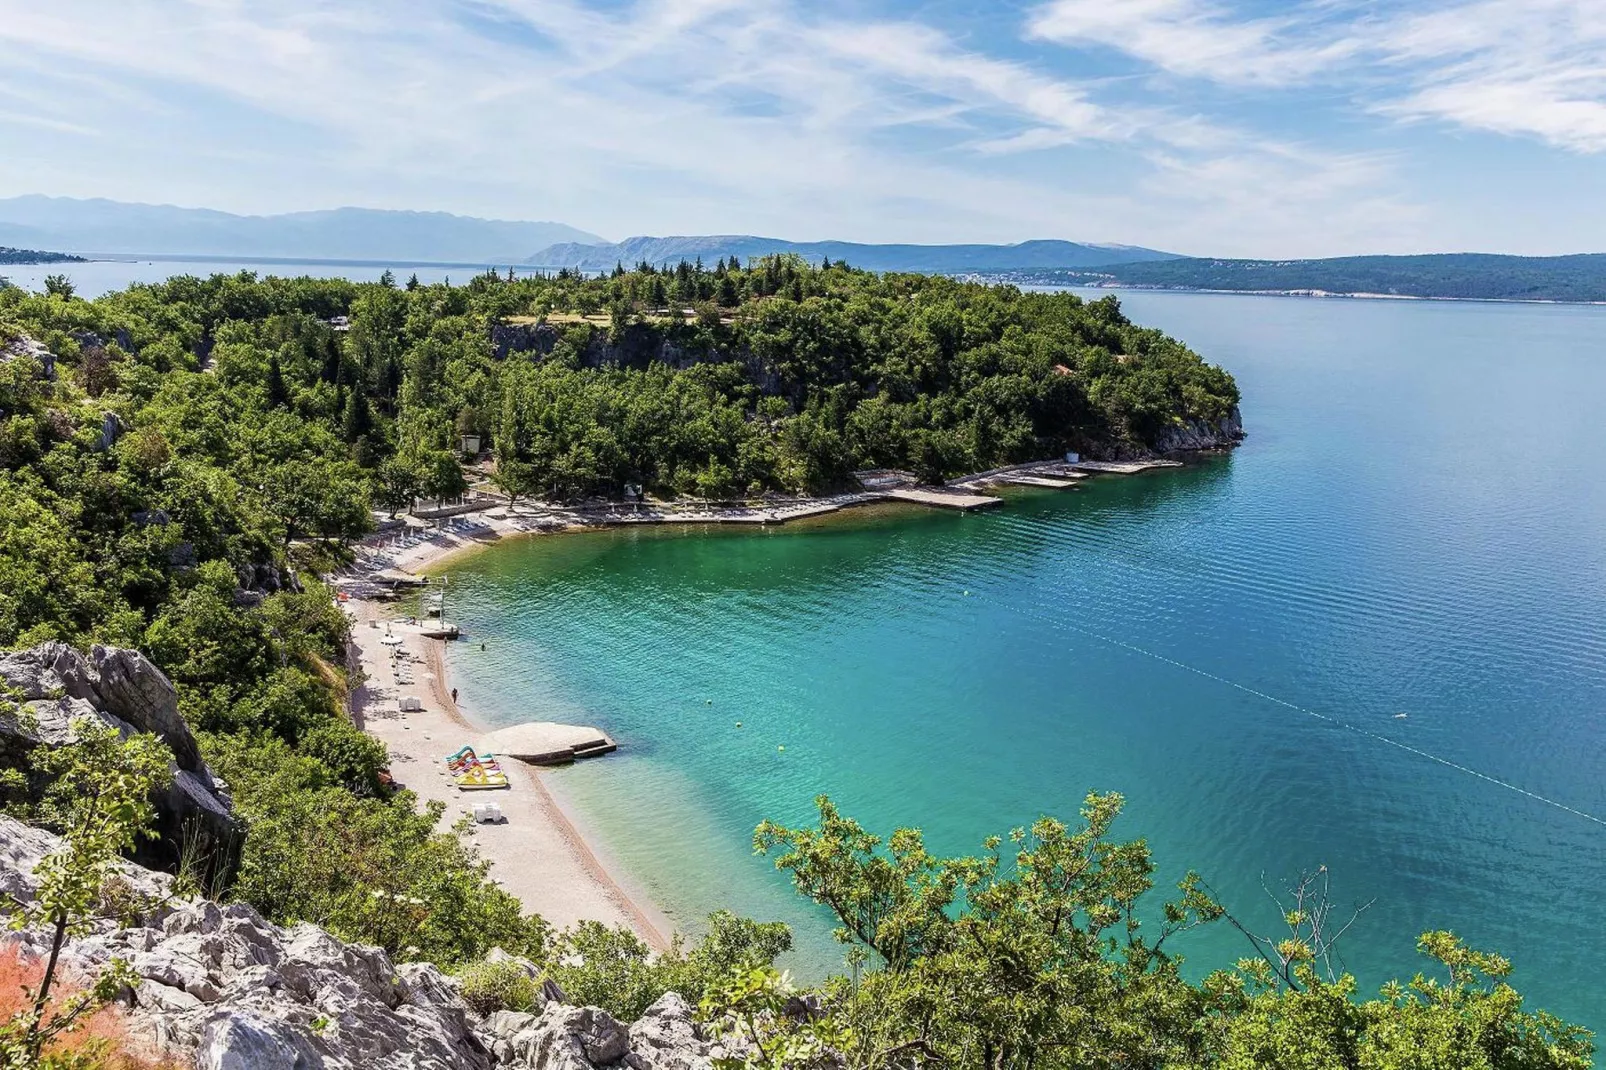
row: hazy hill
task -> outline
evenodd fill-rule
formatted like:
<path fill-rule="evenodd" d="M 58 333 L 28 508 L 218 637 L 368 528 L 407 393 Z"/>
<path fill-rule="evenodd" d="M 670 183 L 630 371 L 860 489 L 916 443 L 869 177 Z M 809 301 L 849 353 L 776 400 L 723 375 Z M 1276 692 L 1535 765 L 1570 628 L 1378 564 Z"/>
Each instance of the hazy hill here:
<path fill-rule="evenodd" d="M 957 245 L 867 244 L 837 241 L 799 242 L 748 235 L 712 235 L 708 236 L 633 237 L 612 245 L 569 242 L 549 246 L 529 257 L 526 262 L 540 267 L 567 267 L 590 271 L 609 270 L 620 262 L 630 268 L 643 261 L 655 265 L 674 264 L 683 259 L 708 263 L 733 255 L 745 263 L 749 258 L 777 253 L 795 253 L 814 263 L 824 258 L 846 261 L 854 267 L 877 271 L 905 271 L 935 273 L 999 271 L 1085 267 L 1173 258 L 1175 254 L 1122 245 L 1095 245 L 1055 240 L 1035 240 L 1012 245 L 961 244 Z"/>
<path fill-rule="evenodd" d="M 82 258 L 62 253 L 29 249 L 23 249 L 0 246 L 0 265 L 31 265 L 72 262 L 80 262 Z"/>
<path fill-rule="evenodd" d="M 1419 297 L 1497 300 L 1606 301 L 1606 254 L 1580 254 L 1551 257 L 1528 257 L 1494 254 L 1462 253 L 1395 256 L 1368 256 L 1286 261 L 1209 259 L 1176 259 L 1163 262 L 1111 265 L 1088 271 L 1031 273 L 1031 281 L 1108 284 L 1166 288 L 1242 291 L 1317 291 Z"/>
<path fill-rule="evenodd" d="M 0 200 L 0 245 L 69 250 L 78 253 L 123 253 L 331 259 L 519 263 L 530 250 L 557 242 L 602 242 L 600 237 L 560 223 L 489 220 L 442 213 L 347 208 L 266 216 L 245 216 L 210 210 L 31 195 Z"/>

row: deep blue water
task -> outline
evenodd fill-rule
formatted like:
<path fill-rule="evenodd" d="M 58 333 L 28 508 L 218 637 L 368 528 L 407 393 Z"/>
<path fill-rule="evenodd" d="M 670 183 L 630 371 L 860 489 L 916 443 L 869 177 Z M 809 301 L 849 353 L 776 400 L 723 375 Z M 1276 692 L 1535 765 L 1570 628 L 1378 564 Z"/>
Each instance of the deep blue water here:
<path fill-rule="evenodd" d="M 686 926 L 720 904 L 795 924 L 806 973 L 839 963 L 827 926 L 748 845 L 759 819 L 805 821 L 822 790 L 873 828 L 920 824 L 937 850 L 975 851 L 984 837 L 1048 813 L 1071 817 L 1088 789 L 1122 791 L 1129 803 L 1118 832 L 1148 838 L 1165 884 L 1195 867 L 1233 909 L 1268 929 L 1276 922 L 1261 887 L 1326 864 L 1340 903 L 1374 902 L 1340 950 L 1366 988 L 1426 966 L 1413 949 L 1419 932 L 1442 927 L 1511 957 L 1530 1001 L 1598 1029 L 1606 1028 L 1606 930 L 1599 901 L 1606 879 L 1606 824 L 1474 775 L 1469 769 L 1595 817 L 1606 817 L 1606 419 L 1606 308 L 1128 293 L 1122 298 L 1133 319 L 1163 327 L 1238 376 L 1250 438 L 1235 454 L 1174 471 L 1020 496 L 985 516 L 881 510 L 767 532 L 636 530 L 508 543 L 451 567 L 454 611 L 472 635 L 451 654 L 469 712 L 487 720 L 573 719 L 602 725 L 622 742 L 618 755 L 563 771 L 554 779 L 633 879 Z M 1184 947 L 1195 972 L 1230 964 L 1250 949 L 1226 927 L 1190 935 Z"/>

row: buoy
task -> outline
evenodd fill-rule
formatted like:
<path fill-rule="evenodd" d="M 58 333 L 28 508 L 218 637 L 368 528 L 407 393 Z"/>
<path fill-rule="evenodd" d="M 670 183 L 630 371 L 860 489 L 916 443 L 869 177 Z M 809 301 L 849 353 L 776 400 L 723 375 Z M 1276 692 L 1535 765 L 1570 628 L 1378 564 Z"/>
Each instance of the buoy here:
<path fill-rule="evenodd" d="M 709 705 L 713 704 L 711 699 L 707 699 L 706 701 L 705 699 L 705 705 Z"/>
<path fill-rule="evenodd" d="M 963 593 L 964 597 L 969 597 L 970 593 L 967 588 Z"/>
<path fill-rule="evenodd" d="M 779 753 L 785 751 L 785 745 L 778 745 L 777 749 Z"/>
<path fill-rule="evenodd" d="M 734 723 L 736 728 L 742 728 L 744 724 L 740 721 L 738 721 Z"/>

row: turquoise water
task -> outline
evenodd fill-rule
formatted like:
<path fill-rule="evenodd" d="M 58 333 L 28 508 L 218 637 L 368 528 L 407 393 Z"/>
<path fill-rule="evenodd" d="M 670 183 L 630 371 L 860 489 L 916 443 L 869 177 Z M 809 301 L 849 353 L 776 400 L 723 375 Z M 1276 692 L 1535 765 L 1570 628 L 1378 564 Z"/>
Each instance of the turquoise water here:
<path fill-rule="evenodd" d="M 1516 959 L 1518 982 L 1539 1006 L 1606 1029 L 1605 938 L 1598 901 L 1606 879 L 1606 825 L 1566 808 L 1606 817 L 1606 420 L 1606 309 L 1126 294 L 1130 314 L 1176 334 L 1238 376 L 1250 438 L 1238 452 L 1179 470 L 1018 497 L 985 516 L 885 509 L 765 532 L 635 530 L 511 542 L 452 566 L 453 611 L 470 633 L 451 653 L 466 707 L 483 720 L 572 719 L 602 725 L 622 743 L 618 755 L 560 772 L 557 783 L 634 881 L 687 927 L 717 905 L 792 922 L 800 933 L 799 969 L 818 973 L 841 961 L 827 926 L 748 845 L 761 818 L 802 823 L 822 790 L 874 829 L 918 823 L 938 850 L 958 852 L 1046 812 L 1071 817 L 1088 789 L 1123 791 L 1129 802 L 1119 832 L 1148 839 L 1167 882 L 1196 867 L 1234 910 L 1269 928 L 1276 922 L 1261 887 L 1326 864 L 1340 903 L 1374 901 L 1340 950 L 1366 986 L 1419 969 L 1415 935 L 1442 926 Z M 1249 948 L 1226 927 L 1192 935 L 1184 948 L 1195 971 L 1231 963 Z"/>

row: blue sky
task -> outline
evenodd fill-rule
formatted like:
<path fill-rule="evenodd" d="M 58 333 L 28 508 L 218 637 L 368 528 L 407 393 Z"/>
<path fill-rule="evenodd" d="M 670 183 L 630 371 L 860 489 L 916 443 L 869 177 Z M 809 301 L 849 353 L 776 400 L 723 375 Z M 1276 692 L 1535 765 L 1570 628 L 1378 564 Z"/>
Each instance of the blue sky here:
<path fill-rule="evenodd" d="M 1036 237 L 1132 243 L 1203 255 L 1284 256 L 1463 250 L 1551 253 L 1606 250 L 1606 0 L 1326 0 L 1281 4 L 1228 0 L 903 0 L 633 0 L 586 4 L 537 0 L 0 0 L 0 195 L 48 193 L 263 212 L 359 205 L 565 222 L 606 235 L 733 232 L 870 241 L 1013 241 Z"/>

